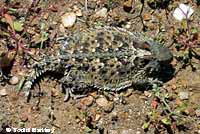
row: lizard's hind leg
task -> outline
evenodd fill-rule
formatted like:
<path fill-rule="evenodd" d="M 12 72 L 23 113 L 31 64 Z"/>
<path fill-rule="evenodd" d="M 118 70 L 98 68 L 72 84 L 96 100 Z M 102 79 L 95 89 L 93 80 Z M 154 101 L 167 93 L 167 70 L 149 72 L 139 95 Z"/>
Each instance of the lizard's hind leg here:
<path fill-rule="evenodd" d="M 63 93 L 64 91 L 65 95 L 64 100 L 66 102 L 71 98 L 75 99 L 80 98 L 87 96 L 87 92 L 89 91 L 88 89 L 90 88 L 88 84 L 83 80 L 85 80 L 84 78 L 84 74 L 75 72 L 72 70 L 70 70 L 60 81 L 60 87 Z"/>

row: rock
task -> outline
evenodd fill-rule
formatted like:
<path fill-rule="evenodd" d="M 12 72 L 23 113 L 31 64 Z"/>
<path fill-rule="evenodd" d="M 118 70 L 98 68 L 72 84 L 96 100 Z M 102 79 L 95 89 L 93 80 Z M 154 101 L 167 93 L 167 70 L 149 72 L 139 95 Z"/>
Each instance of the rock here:
<path fill-rule="evenodd" d="M 52 88 L 51 91 L 51 96 L 55 97 L 59 95 L 60 93 L 60 91 L 55 88 Z"/>
<path fill-rule="evenodd" d="M 106 106 L 103 107 L 104 111 L 107 112 L 111 112 L 113 110 L 114 106 L 113 102 L 109 102 Z"/>
<path fill-rule="evenodd" d="M 179 96 L 181 100 L 185 100 L 189 99 L 189 92 L 185 91 L 183 91 L 179 93 Z"/>
<path fill-rule="evenodd" d="M 109 129 L 108 134 L 119 134 L 117 130 L 110 130 Z"/>
<path fill-rule="evenodd" d="M 99 3 L 95 0 L 90 0 L 92 1 L 88 2 L 87 3 L 88 8 L 86 9 L 90 9 L 95 10 L 98 4 Z"/>
<path fill-rule="evenodd" d="M 103 8 L 96 12 L 96 17 L 100 17 L 104 18 L 107 17 L 108 11 L 108 9 L 104 7 L 105 8 Z"/>
<path fill-rule="evenodd" d="M 93 102 L 93 100 L 94 100 L 92 96 L 87 96 L 89 97 L 86 97 L 80 100 L 80 103 L 82 103 L 82 105 L 89 106 L 91 106 Z"/>
<path fill-rule="evenodd" d="M 133 0 L 128 0 L 124 2 L 123 7 L 124 11 L 129 12 L 132 10 L 132 6 Z"/>
<path fill-rule="evenodd" d="M 91 92 L 90 95 L 94 98 L 98 98 L 97 92 Z"/>
<path fill-rule="evenodd" d="M 130 29 L 131 28 L 131 24 L 132 23 L 128 22 L 127 23 L 125 26 L 126 29 Z"/>
<path fill-rule="evenodd" d="M 134 134 L 135 132 L 135 131 L 131 129 L 126 129 L 128 130 L 122 130 L 121 134 Z M 137 132 L 136 134 L 138 134 Z"/>
<path fill-rule="evenodd" d="M 73 8 L 74 13 L 75 11 L 76 16 L 81 17 L 83 15 L 81 10 L 75 5 Z"/>
<path fill-rule="evenodd" d="M 106 98 L 102 97 L 101 98 L 97 98 L 96 100 L 97 106 L 98 104 L 101 108 L 102 107 L 108 104 L 108 100 Z"/>
<path fill-rule="evenodd" d="M 81 10 L 78 10 L 75 12 L 76 16 L 81 17 L 83 15 Z"/>
<path fill-rule="evenodd" d="M 90 106 L 91 106 L 94 100 L 95 99 L 91 96 L 90 96 L 80 99 L 80 102 L 79 99 L 76 105 L 77 108 L 80 109 L 85 110 Z"/>
<path fill-rule="evenodd" d="M 144 95 L 149 98 L 150 96 L 151 98 L 152 93 L 148 91 L 144 91 Z"/>
<path fill-rule="evenodd" d="M 7 94 L 7 93 L 6 89 L 1 89 L 0 92 L 0 96 L 6 96 Z"/>
<path fill-rule="evenodd" d="M 10 84 L 14 85 L 18 84 L 19 80 L 20 79 L 16 76 L 13 76 L 9 81 Z"/>
<path fill-rule="evenodd" d="M 146 21 L 147 21 L 151 20 L 151 16 L 153 16 L 149 13 L 145 13 L 143 16 L 143 20 Z"/>
<path fill-rule="evenodd" d="M 20 117 L 21 121 L 25 122 L 28 121 L 28 115 L 26 114 L 22 114 Z"/>
<path fill-rule="evenodd" d="M 33 56 L 36 54 L 36 49 L 34 48 L 30 48 L 28 52 L 27 50 L 27 53 Z"/>
<path fill-rule="evenodd" d="M 43 16 L 44 19 L 47 20 L 49 16 L 49 13 L 47 12 L 45 12 Z"/>
<path fill-rule="evenodd" d="M 197 117 L 200 117 L 200 109 L 196 109 L 195 112 Z"/>
<path fill-rule="evenodd" d="M 95 121 L 99 121 L 101 119 L 101 115 L 100 114 L 96 114 L 95 117 Z"/>
<path fill-rule="evenodd" d="M 76 14 L 72 12 L 68 12 L 70 13 L 65 13 L 62 17 L 61 15 L 61 20 L 64 27 L 71 27 L 75 24 L 76 20 Z"/>
<path fill-rule="evenodd" d="M 133 91 L 133 89 L 129 89 L 131 88 L 127 89 L 126 93 L 123 95 L 126 97 L 128 97 L 132 95 Z"/>
<path fill-rule="evenodd" d="M 137 131 L 136 134 L 141 134 L 141 132 L 139 131 Z"/>
<path fill-rule="evenodd" d="M 111 116 L 111 120 L 114 121 L 116 121 L 117 122 L 119 117 L 118 116 L 117 112 L 113 112 Z"/>
<path fill-rule="evenodd" d="M 63 24 L 60 24 L 59 29 L 61 33 L 64 33 L 65 31 L 65 26 L 64 28 Z"/>
<path fill-rule="evenodd" d="M 106 112 L 111 112 L 114 107 L 114 106 L 113 102 L 109 102 L 106 98 L 102 97 L 97 99 L 96 98 L 96 102 L 98 106 L 102 107 L 102 109 Z"/>

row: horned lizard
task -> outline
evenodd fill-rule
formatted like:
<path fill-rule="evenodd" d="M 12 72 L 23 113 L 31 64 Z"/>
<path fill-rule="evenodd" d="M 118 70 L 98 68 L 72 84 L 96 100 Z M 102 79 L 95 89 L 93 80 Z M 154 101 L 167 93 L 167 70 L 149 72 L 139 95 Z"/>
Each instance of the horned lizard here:
<path fill-rule="evenodd" d="M 172 60 L 173 56 L 168 48 L 150 39 L 146 38 L 141 34 L 137 32 L 133 33 L 126 30 L 119 28 L 108 27 L 104 28 L 94 28 L 88 29 L 84 31 L 74 33 L 72 36 L 63 36 L 63 38 L 58 38 L 59 50 L 56 55 L 47 55 L 43 57 L 41 61 L 37 62 L 33 65 L 29 75 L 27 77 L 24 86 L 25 91 L 29 94 L 34 82 L 45 73 L 50 72 L 62 74 L 63 76 L 60 80 L 60 84 L 62 91 L 66 92 L 65 101 L 69 100 L 69 96 L 73 96 L 75 94 L 81 94 L 86 92 L 90 89 L 101 91 L 119 92 L 130 87 L 146 87 L 155 83 L 159 83 L 161 81 L 158 78 L 161 73 L 162 67 L 169 64 Z"/>

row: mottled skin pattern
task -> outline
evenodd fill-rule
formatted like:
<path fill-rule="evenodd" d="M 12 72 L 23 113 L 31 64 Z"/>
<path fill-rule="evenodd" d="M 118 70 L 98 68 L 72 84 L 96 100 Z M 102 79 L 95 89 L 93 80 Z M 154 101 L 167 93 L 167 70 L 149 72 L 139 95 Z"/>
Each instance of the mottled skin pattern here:
<path fill-rule="evenodd" d="M 33 69 L 30 74 L 27 78 L 24 87 L 25 90 L 30 91 L 32 85 L 38 77 L 47 72 L 55 72 L 63 74 L 63 78 L 61 78 L 60 82 L 61 88 L 66 92 L 65 102 L 69 97 L 70 95 L 79 93 L 82 94 L 86 92 L 90 89 L 94 89 L 104 91 L 109 91 L 118 92 L 133 86 L 136 87 L 152 85 L 152 84 L 161 82 L 156 79 L 160 72 L 161 64 L 169 64 L 173 57 L 169 49 L 161 45 L 150 40 L 145 39 L 138 33 L 131 33 L 123 29 L 111 28 L 97 28 L 95 29 L 90 29 L 86 31 L 78 32 L 59 41 L 60 45 L 60 49 L 57 56 L 47 56 L 43 58 L 40 62 L 34 64 Z"/>

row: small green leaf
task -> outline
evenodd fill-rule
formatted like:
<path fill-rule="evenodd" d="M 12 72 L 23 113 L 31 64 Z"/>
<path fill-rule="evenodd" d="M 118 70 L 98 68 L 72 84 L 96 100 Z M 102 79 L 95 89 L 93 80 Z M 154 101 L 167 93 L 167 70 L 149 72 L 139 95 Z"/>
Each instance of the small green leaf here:
<path fill-rule="evenodd" d="M 186 31 L 188 27 L 188 23 L 186 19 L 184 19 L 183 21 L 182 19 L 181 25 L 183 30 Z"/>
<path fill-rule="evenodd" d="M 86 127 L 85 130 L 86 133 L 91 133 L 92 131 L 93 130 L 88 127 Z"/>
<path fill-rule="evenodd" d="M 150 123 L 149 122 L 145 122 L 142 127 L 144 130 L 149 128 Z"/>
<path fill-rule="evenodd" d="M 22 23 L 18 21 L 14 21 L 13 25 L 15 30 L 15 31 L 20 32 L 23 30 L 23 24 Z"/>
<path fill-rule="evenodd" d="M 191 31 L 194 35 L 194 33 L 198 33 L 198 28 L 196 27 L 192 28 L 191 27 Z"/>
<path fill-rule="evenodd" d="M 188 108 L 188 104 L 186 102 L 182 102 L 181 104 L 177 106 L 176 111 L 183 112 Z"/>
<path fill-rule="evenodd" d="M 167 125 L 171 125 L 171 120 L 169 118 L 165 118 L 161 120 L 163 124 Z"/>

